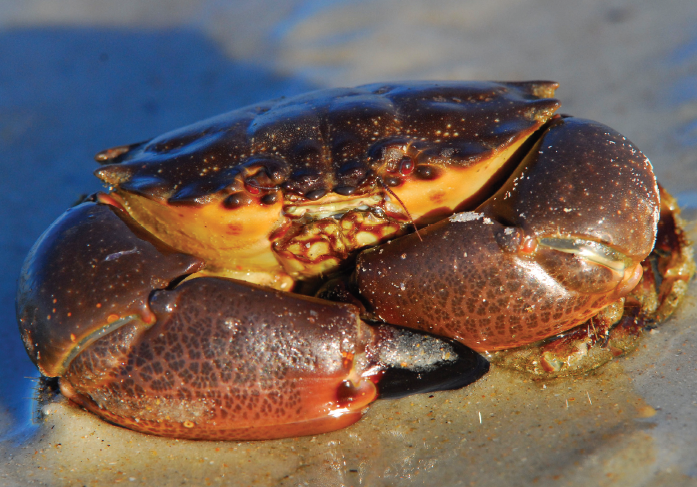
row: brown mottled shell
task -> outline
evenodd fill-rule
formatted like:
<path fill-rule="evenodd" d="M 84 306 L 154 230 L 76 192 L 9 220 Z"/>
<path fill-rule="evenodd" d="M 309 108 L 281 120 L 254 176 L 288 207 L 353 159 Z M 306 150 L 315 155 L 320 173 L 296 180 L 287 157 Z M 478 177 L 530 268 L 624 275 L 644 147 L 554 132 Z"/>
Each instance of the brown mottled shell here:
<path fill-rule="evenodd" d="M 412 82 L 396 84 L 372 84 L 359 87 L 324 90 L 296 97 L 260 103 L 191 125 L 143 143 L 109 149 L 97 155 L 97 161 L 107 164 L 95 172 L 105 182 L 122 190 L 173 204 L 204 204 L 216 193 L 226 195 L 239 190 L 239 175 L 264 173 L 262 184 L 282 189 L 286 195 L 315 200 L 330 192 L 347 195 L 375 185 L 375 169 L 383 163 L 389 146 L 409 143 L 418 150 L 415 175 L 427 179 L 432 176 L 431 165 L 467 167 L 489 157 L 520 135 L 536 129 L 559 107 L 559 102 L 551 97 L 557 84 L 549 82 L 500 83 L 486 82 Z"/>

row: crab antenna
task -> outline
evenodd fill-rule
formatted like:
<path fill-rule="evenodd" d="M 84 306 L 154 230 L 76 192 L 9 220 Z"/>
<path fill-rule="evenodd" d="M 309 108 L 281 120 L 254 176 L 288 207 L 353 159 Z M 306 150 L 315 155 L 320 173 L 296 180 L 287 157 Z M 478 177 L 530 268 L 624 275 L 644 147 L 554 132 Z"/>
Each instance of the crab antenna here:
<path fill-rule="evenodd" d="M 250 186 L 255 188 L 260 189 L 271 191 L 274 190 L 278 190 L 279 188 L 278 186 L 270 187 L 262 186 L 250 179 L 249 180 L 245 180 L 244 183 L 249 185 Z"/>
<path fill-rule="evenodd" d="M 420 241 L 423 241 L 422 237 L 421 237 L 417 227 L 409 211 L 406 206 L 398 196 L 385 184 L 380 176 L 377 176 L 377 180 L 380 185 L 392 196 L 397 200 L 404 210 L 414 228 L 416 234 Z"/>

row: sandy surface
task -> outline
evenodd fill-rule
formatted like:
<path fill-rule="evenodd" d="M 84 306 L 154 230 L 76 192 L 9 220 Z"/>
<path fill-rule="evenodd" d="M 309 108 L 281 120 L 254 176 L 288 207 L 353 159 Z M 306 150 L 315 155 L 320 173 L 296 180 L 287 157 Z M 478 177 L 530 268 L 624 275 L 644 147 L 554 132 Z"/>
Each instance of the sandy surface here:
<path fill-rule="evenodd" d="M 173 485 L 608 485 L 697 485 L 697 286 L 676 317 L 649 337 L 637 352 L 583 379 L 539 383 L 495 368 L 485 379 L 465 390 L 376 403 L 362 422 L 344 431 L 315 437 L 254 443 L 177 441 L 145 436 L 108 425 L 60 401 L 45 407 L 42 421 L 31 423 L 34 368 L 19 341 L 14 315 L 14 292 L 21 262 L 35 239 L 78 195 L 99 189 L 91 156 L 105 147 L 142 140 L 178 126 L 259 100 L 323 87 L 412 78 L 447 79 L 553 79 L 559 81 L 563 112 L 596 119 L 622 131 L 651 157 L 660 180 L 688 206 L 688 214 L 697 216 L 697 3 L 691 0 L 631 1 L 470 0 L 394 1 L 169 1 L 155 1 L 20 0 L 0 3 L 0 270 L 0 367 L 0 485 L 109 485 L 115 483 Z"/>

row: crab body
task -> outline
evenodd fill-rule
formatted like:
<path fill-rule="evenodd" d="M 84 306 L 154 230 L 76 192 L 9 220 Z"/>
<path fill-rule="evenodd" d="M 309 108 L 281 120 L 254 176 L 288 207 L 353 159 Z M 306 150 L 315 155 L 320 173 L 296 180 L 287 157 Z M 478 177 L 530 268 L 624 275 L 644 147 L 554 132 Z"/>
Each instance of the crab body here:
<path fill-rule="evenodd" d="M 96 156 L 103 166 L 95 172 L 111 189 L 66 212 L 41 237 L 28 256 L 20 281 L 17 306 L 20 328 L 28 353 L 45 376 L 59 376 L 63 394 L 108 420 L 143 432 L 189 438 L 270 438 L 331 431 L 356 421 L 369 403 L 390 386 L 382 381 L 398 370 L 410 374 L 397 380 L 405 392 L 436 387 L 409 383 L 434 379 L 443 388 L 460 386 L 477 378 L 487 369 L 478 355 L 432 334 L 454 339 L 479 352 L 524 346 L 575 327 L 610 306 L 617 306 L 642 278 L 643 262 L 654 247 L 661 206 L 657 184 L 648 159 L 619 133 L 595 122 L 553 115 L 559 105 L 551 82 L 495 83 L 423 82 L 328 90 L 247 107 L 138 144 L 110 149 Z M 412 332 L 368 321 L 422 330 Z M 340 303 L 299 294 L 315 293 Z"/>

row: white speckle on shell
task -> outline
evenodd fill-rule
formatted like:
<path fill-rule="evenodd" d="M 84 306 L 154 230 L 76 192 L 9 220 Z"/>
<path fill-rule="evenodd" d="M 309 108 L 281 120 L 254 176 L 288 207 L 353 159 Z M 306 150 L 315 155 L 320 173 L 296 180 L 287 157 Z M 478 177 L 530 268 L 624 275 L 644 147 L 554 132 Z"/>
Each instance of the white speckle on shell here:
<path fill-rule="evenodd" d="M 474 221 L 480 219 L 484 219 L 484 213 L 468 212 L 462 212 L 458 213 L 452 215 L 449 219 L 449 221 L 454 222 L 465 222 Z M 492 221 L 487 218 L 484 220 L 489 220 L 490 223 Z"/>

